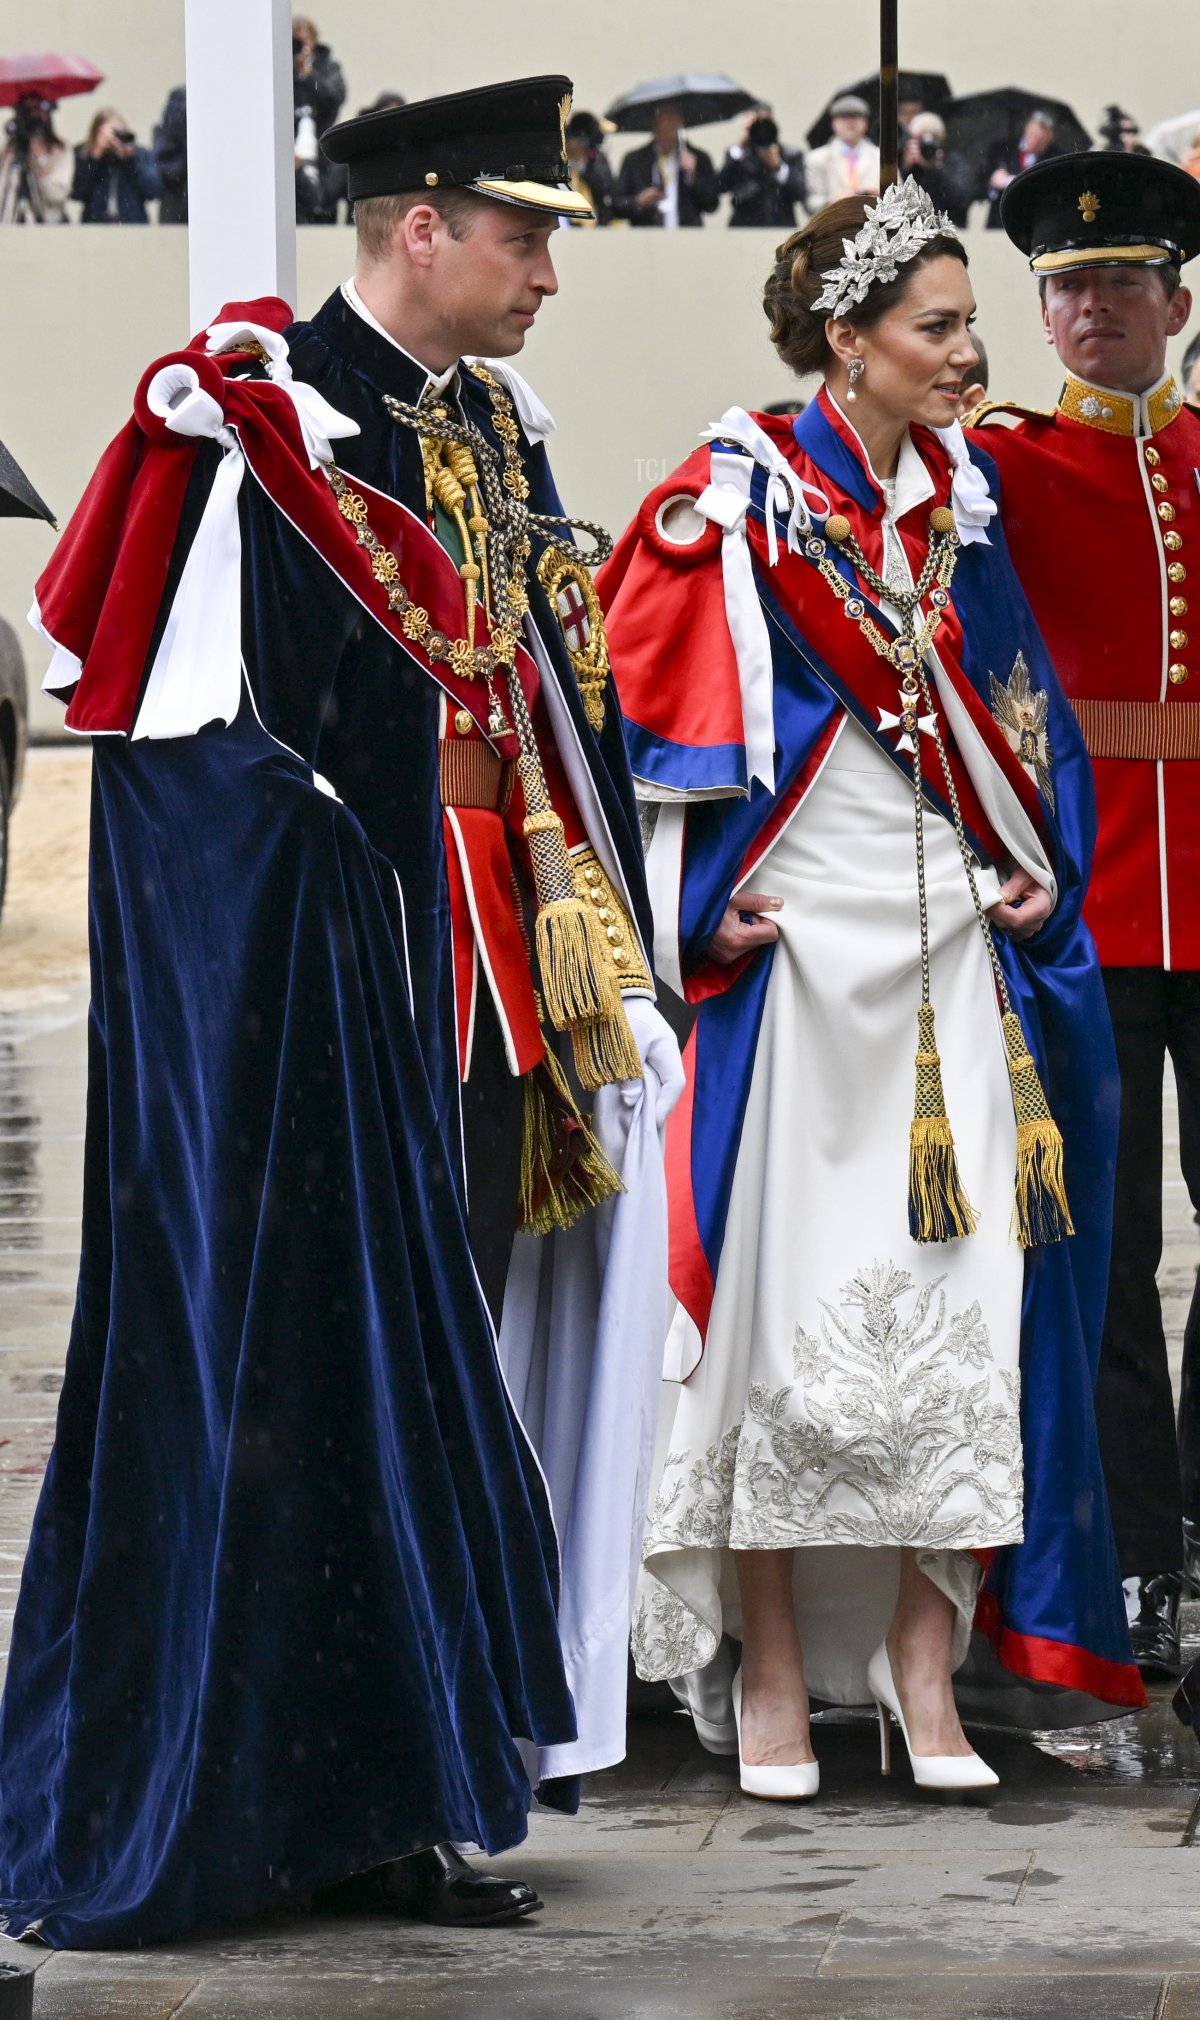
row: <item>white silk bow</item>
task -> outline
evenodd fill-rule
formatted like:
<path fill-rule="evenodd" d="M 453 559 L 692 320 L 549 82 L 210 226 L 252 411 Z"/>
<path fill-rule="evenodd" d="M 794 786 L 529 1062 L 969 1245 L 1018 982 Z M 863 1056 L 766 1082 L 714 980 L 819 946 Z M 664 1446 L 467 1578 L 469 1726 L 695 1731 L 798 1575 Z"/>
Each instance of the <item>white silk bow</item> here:
<path fill-rule="evenodd" d="M 268 377 L 286 393 L 295 408 L 311 466 L 332 460 L 332 441 L 361 433 L 358 423 L 339 413 L 309 384 L 294 379 L 285 339 L 277 332 L 265 326 L 229 323 L 210 326 L 206 334 L 208 352 L 214 353 L 226 350 L 239 342 L 256 341 L 266 353 Z"/>
<path fill-rule="evenodd" d="M 131 738 L 166 739 L 194 734 L 208 722 L 233 722 L 241 703 L 241 544 L 238 501 L 246 460 L 235 431 L 226 424 L 221 404 L 200 386 L 198 372 L 184 359 L 176 359 L 155 373 L 147 389 L 147 404 L 172 433 L 216 441 L 223 451 L 155 656 Z M 209 352 L 222 351 L 239 339 L 254 339 L 268 356 L 267 375 L 287 394 L 295 409 L 311 467 L 331 459 L 331 441 L 360 433 L 357 423 L 333 409 L 314 388 L 293 379 L 285 339 L 263 325 L 214 324 L 206 334 Z"/>
<path fill-rule="evenodd" d="M 765 509 L 769 564 L 774 568 L 778 559 L 777 515 L 787 518 L 787 548 L 798 553 L 803 539 L 811 530 L 810 497 L 818 516 L 827 516 L 830 504 L 824 493 L 801 478 L 774 443 L 743 408 L 733 407 L 703 433 L 700 439 L 716 443 L 729 440 L 745 450 L 768 475 Z M 697 500 L 697 509 L 704 511 L 703 500 Z"/>
<path fill-rule="evenodd" d="M 812 527 L 812 511 L 827 515 L 830 505 L 823 492 L 800 477 L 746 410 L 734 406 L 701 436 L 712 444 L 709 484 L 695 501 L 697 512 L 722 528 L 722 569 L 726 617 L 737 661 L 748 788 L 757 779 L 774 792 L 773 666 L 770 640 L 758 593 L 745 527 L 753 471 L 756 465 L 767 471 L 765 514 L 769 564 L 777 565 L 779 550 L 777 519 L 786 517 L 786 546 L 797 553 Z M 745 455 L 724 447 L 734 443 Z"/>
<path fill-rule="evenodd" d="M 961 424 L 956 420 L 948 427 L 934 430 L 950 458 L 953 472 L 951 498 L 959 539 L 962 544 L 990 544 L 987 526 L 998 510 L 981 470 L 973 463 Z"/>

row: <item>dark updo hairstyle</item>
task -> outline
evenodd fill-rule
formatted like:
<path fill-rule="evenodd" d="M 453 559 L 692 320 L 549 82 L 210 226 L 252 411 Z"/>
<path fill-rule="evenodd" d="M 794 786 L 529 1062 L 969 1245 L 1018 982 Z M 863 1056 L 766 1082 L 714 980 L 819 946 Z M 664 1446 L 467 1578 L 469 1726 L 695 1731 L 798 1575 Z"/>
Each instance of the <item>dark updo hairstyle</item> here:
<path fill-rule="evenodd" d="M 825 331 L 826 315 L 811 308 L 825 287 L 824 273 L 838 266 L 844 255 L 843 241 L 856 237 L 875 198 L 851 195 L 825 207 L 781 244 L 764 288 L 763 307 L 771 326 L 771 338 L 783 360 L 799 377 L 825 370 L 833 355 Z M 894 280 L 873 285 L 864 301 L 848 310 L 845 319 L 857 328 L 871 328 L 903 298 L 918 267 L 946 255 L 968 264 L 966 251 L 958 237 L 942 234 L 930 240 L 901 268 Z"/>

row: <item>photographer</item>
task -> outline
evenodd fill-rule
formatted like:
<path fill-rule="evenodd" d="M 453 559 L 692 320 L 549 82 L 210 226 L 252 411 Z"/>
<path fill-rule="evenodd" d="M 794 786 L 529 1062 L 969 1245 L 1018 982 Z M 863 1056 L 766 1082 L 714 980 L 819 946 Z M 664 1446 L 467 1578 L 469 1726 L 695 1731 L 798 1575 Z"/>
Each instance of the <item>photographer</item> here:
<path fill-rule="evenodd" d="M 904 132 L 901 153 L 901 176 L 911 174 L 916 183 L 927 192 L 935 207 L 946 212 L 956 226 L 966 226 L 971 192 L 971 171 L 964 158 L 956 153 L 947 154 L 945 125 L 938 115 L 923 110 L 913 117 Z"/>
<path fill-rule="evenodd" d="M 705 215 L 716 210 L 719 200 L 718 174 L 709 154 L 698 148 L 693 148 L 682 133 L 680 107 L 672 101 L 664 101 L 653 109 L 653 139 L 625 155 L 619 173 L 613 210 L 635 226 L 671 229 L 702 227 Z"/>
<path fill-rule="evenodd" d="M 1117 103 L 1106 105 L 1105 115 L 1100 127 L 1100 134 L 1105 152 L 1122 152 L 1148 156 L 1152 151 L 1141 142 L 1140 129 L 1137 121 Z"/>
<path fill-rule="evenodd" d="M 161 194 L 159 170 L 151 150 L 138 146 L 121 113 L 109 107 L 96 113 L 83 146 L 76 151 L 74 180 L 71 195 L 82 204 L 81 223 L 148 223 L 146 203 Z"/>
<path fill-rule="evenodd" d="M 607 226 L 613 222 L 615 187 L 614 172 L 604 152 L 605 129 L 599 118 L 589 111 L 581 110 L 572 114 L 565 127 L 565 146 L 572 186 L 587 196 L 593 207 L 595 226 Z"/>
<path fill-rule="evenodd" d="M 19 99 L 6 128 L 6 142 L 0 153 L 0 223 L 67 222 L 66 203 L 72 188 L 74 158 L 72 149 L 57 136 L 52 123 L 53 104 L 32 94 Z"/>
<path fill-rule="evenodd" d="M 296 215 L 299 223 L 334 223 L 344 187 L 344 172 L 324 157 L 319 146 L 320 138 L 337 119 L 347 92 L 342 70 L 310 17 L 296 15 L 292 23 L 293 89 L 295 136 Z"/>
<path fill-rule="evenodd" d="M 169 92 L 160 123 L 153 129 L 153 150 L 161 181 L 159 224 L 188 222 L 187 136 L 186 121 L 186 89 L 180 85 Z"/>
<path fill-rule="evenodd" d="M 795 228 L 795 205 L 805 201 L 805 175 L 802 155 L 781 148 L 778 126 L 766 108 L 758 108 L 746 123 L 742 141 L 729 148 L 720 176 L 720 190 L 732 196 L 731 226 L 782 228 L 788 232 Z"/>

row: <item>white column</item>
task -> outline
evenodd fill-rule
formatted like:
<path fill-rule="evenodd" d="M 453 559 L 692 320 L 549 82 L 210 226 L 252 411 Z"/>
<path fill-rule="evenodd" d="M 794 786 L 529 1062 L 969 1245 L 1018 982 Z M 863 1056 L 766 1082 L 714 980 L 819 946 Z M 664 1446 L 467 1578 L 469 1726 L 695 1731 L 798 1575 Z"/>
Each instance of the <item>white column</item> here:
<path fill-rule="evenodd" d="M 211 321 L 224 302 L 275 294 L 296 308 L 296 249 L 290 0 L 185 0 L 191 329 L 194 333 Z"/>

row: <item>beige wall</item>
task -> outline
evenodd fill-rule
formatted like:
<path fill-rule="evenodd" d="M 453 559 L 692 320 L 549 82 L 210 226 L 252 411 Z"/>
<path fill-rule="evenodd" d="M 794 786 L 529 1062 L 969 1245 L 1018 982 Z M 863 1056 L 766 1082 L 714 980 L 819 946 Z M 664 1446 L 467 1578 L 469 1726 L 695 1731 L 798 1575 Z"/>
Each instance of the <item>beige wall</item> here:
<path fill-rule="evenodd" d="M 562 233 L 556 243 L 562 293 L 545 310 L 521 364 L 560 421 L 553 457 L 567 508 L 620 529 L 644 493 L 694 446 L 699 430 L 731 403 L 757 405 L 787 395 L 791 383 L 770 348 L 758 299 L 772 236 L 710 228 L 701 233 Z M 838 9 L 743 0 L 735 15 L 726 0 L 607 1 L 597 10 L 529 0 L 507 11 L 465 0 L 448 9 L 380 8 L 374 0 L 319 0 L 315 14 L 349 68 L 352 109 L 387 83 L 415 94 L 562 63 L 578 78 L 581 99 L 599 103 L 632 79 L 683 62 L 729 68 L 806 116 L 836 84 L 870 67 L 876 0 L 848 0 Z M 0 230 L 0 434 L 64 524 L 101 449 L 128 415 L 133 391 L 146 363 L 187 339 L 186 234 L 180 229 Z M 1108 0 L 1004 0 L 1002 65 L 970 26 L 985 10 L 900 0 L 905 60 L 944 66 L 960 89 L 1017 78 L 1073 100 L 1089 116 L 1114 89 L 1146 122 L 1179 108 L 1171 78 L 1200 74 L 1162 60 L 1173 29 L 1182 46 L 1192 0 L 1155 0 L 1155 35 L 1131 36 L 1128 7 Z M 156 0 L 40 0 L 28 10 L 27 41 L 73 48 L 110 64 L 108 95 L 145 132 L 182 67 L 182 4 Z M 972 271 L 997 392 L 1048 405 L 1058 384 L 1054 359 L 1042 342 L 1032 281 L 1001 234 L 971 233 Z M 21 621 L 54 539 L 46 527 L 0 520 L 0 612 L 22 630 L 32 682 L 40 681 L 46 654 Z M 352 234 L 317 227 L 300 233 L 300 309 L 309 313 L 352 266 Z M 56 705 L 38 701 L 35 720 L 45 730 L 61 721 Z"/>

